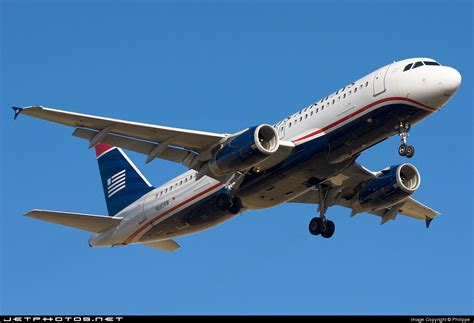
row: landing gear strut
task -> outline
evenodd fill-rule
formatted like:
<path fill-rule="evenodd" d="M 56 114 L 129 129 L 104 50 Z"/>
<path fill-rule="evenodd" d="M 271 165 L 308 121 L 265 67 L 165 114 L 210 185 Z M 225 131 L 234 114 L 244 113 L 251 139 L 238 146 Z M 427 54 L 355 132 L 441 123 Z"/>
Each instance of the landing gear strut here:
<path fill-rule="evenodd" d="M 330 186 L 321 184 L 322 185 L 318 185 L 319 201 L 318 211 L 321 215 L 312 219 L 309 224 L 309 230 L 312 235 L 320 235 L 325 238 L 331 238 L 335 231 L 335 223 L 327 219 L 325 215 L 327 210 L 329 206 L 329 199 L 331 192 Z"/>
<path fill-rule="evenodd" d="M 408 158 L 412 158 L 415 154 L 415 150 L 414 146 L 408 145 L 407 144 L 407 138 L 409 134 L 410 126 L 408 123 L 400 123 L 399 127 L 398 129 L 400 138 L 402 143 L 399 147 L 398 152 L 400 156 L 404 156 Z"/>

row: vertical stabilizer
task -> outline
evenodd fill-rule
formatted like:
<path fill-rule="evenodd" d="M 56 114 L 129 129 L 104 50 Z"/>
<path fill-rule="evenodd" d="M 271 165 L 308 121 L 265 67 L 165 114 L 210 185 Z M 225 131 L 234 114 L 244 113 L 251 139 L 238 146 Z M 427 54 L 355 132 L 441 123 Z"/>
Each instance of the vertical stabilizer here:
<path fill-rule="evenodd" d="M 154 188 L 123 151 L 122 149 L 105 144 L 97 144 L 95 147 L 101 179 L 108 211 L 109 215 L 113 216 L 126 207 L 150 191 Z"/>

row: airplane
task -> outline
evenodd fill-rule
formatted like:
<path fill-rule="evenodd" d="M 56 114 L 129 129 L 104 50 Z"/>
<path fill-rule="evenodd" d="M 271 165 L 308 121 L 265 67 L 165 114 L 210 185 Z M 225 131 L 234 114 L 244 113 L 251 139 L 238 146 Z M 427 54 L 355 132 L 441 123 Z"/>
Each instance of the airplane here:
<path fill-rule="evenodd" d="M 89 141 L 89 147 L 95 149 L 108 212 L 108 216 L 34 209 L 27 212 L 26 216 L 91 232 L 89 247 L 140 244 L 168 251 L 176 250 L 181 246 L 173 239 L 205 230 L 224 222 L 246 211 L 269 208 L 286 202 L 316 204 L 318 214 L 309 222 L 309 233 L 329 239 L 335 233 L 335 224 L 325 216 L 328 209 L 335 204 L 351 209 L 351 217 L 362 212 L 380 216 L 382 225 L 400 214 L 426 221 L 426 228 L 439 213 L 410 197 L 420 186 L 421 177 L 416 167 L 406 162 L 374 172 L 355 162 L 362 152 L 392 136 L 399 135 L 401 142 L 397 154 L 407 158 L 414 157 L 415 148 L 408 144 L 408 134 L 411 127 L 442 108 L 455 94 L 461 83 L 461 75 L 455 68 L 441 65 L 433 59 L 421 57 L 402 60 L 384 66 L 295 113 L 274 125 L 259 124 L 233 134 L 196 131 L 120 120 L 53 109 L 40 106 L 14 107 L 15 119 L 22 114 L 74 127 L 73 135 Z M 153 186 L 126 155 L 122 149 L 133 151 L 146 155 L 146 164 L 158 158 L 182 164 L 189 170 L 158 187 Z"/>

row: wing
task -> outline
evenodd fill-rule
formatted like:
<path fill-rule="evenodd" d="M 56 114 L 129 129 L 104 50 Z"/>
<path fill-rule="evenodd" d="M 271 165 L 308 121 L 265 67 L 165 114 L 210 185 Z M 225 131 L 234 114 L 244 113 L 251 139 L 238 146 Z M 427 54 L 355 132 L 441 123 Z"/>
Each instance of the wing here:
<path fill-rule="evenodd" d="M 15 118 L 20 114 L 26 115 L 74 127 L 74 136 L 88 140 L 91 147 L 100 142 L 147 155 L 147 163 L 155 158 L 159 158 L 179 163 L 197 170 L 210 158 L 211 149 L 236 135 L 223 134 L 175 128 L 127 121 L 52 109 L 40 106 L 33 106 L 22 108 L 14 107 Z M 278 151 L 257 167 L 262 170 L 268 169 L 284 160 L 290 153 L 294 147 L 293 142 L 281 141 Z"/>
<path fill-rule="evenodd" d="M 332 186 L 336 187 L 339 193 L 330 205 L 340 205 L 348 208 L 352 208 L 352 198 L 356 195 L 359 188 L 362 184 L 374 178 L 378 173 L 369 170 L 357 163 L 353 164 L 336 176 L 328 180 Z M 426 220 L 427 227 L 432 219 L 440 213 L 411 198 L 409 198 L 394 206 L 369 212 L 370 213 L 381 217 L 381 223 L 383 224 L 389 220 L 394 220 L 398 213 L 418 219 Z M 319 195 L 316 188 L 290 201 L 296 203 L 300 203 L 319 204 Z"/>
<path fill-rule="evenodd" d="M 23 108 L 15 108 L 15 117 L 19 114 L 23 114 L 77 128 L 82 128 L 94 130 L 101 133 L 102 139 L 111 134 L 132 138 L 136 140 L 146 141 L 154 143 L 166 143 L 169 145 L 176 146 L 197 152 L 202 152 L 226 136 L 223 134 L 198 131 L 168 127 L 154 125 L 101 117 L 47 108 L 40 106 L 32 106 Z"/>
<path fill-rule="evenodd" d="M 428 228 L 430 223 L 434 218 L 440 214 L 440 213 L 434 210 L 410 197 L 399 205 L 400 208 L 397 213 L 421 220 L 425 220 Z M 380 216 L 382 217 L 381 223 L 383 224 L 389 220 L 394 220 L 396 215 L 395 211 L 390 208 L 378 210 L 369 213 Z"/>
<path fill-rule="evenodd" d="M 158 248 L 165 251 L 173 251 L 181 247 L 180 246 L 176 241 L 169 239 L 169 240 L 165 240 L 161 241 L 146 243 L 143 245 L 149 246 L 154 248 Z"/>

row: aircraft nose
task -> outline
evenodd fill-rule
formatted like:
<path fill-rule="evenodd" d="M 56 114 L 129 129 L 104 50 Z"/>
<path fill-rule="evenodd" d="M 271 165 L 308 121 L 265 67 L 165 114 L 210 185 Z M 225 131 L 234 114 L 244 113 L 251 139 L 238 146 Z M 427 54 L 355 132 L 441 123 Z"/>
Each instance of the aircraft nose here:
<path fill-rule="evenodd" d="M 419 75 L 421 83 L 416 87 L 416 91 L 413 91 L 413 96 L 419 101 L 435 109 L 439 109 L 452 99 L 454 95 L 460 86 L 462 79 L 461 74 L 454 68 L 446 66 L 428 66 L 416 68 L 415 67 L 413 75 Z"/>
<path fill-rule="evenodd" d="M 461 83 L 462 78 L 460 73 L 455 69 L 450 67 L 444 67 L 443 74 L 442 78 L 440 79 L 439 84 L 442 89 L 443 93 L 443 95 L 451 97 L 458 89 Z"/>

